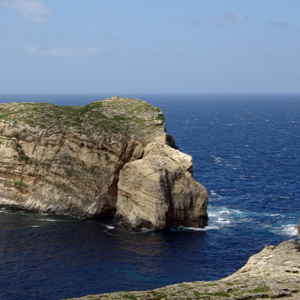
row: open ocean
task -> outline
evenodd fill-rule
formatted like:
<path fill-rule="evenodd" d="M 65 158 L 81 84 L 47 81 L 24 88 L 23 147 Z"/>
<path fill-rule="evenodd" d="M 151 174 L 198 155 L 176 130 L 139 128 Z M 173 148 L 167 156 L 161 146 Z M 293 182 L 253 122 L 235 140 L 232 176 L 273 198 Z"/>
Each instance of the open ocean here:
<path fill-rule="evenodd" d="M 128 290 L 144 290 L 187 281 L 217 280 L 234 272 L 244 265 L 250 256 L 260 251 L 266 245 L 275 244 L 297 237 L 296 227 L 300 213 L 300 95 L 127 95 L 119 95 L 139 98 L 161 108 L 165 114 L 168 134 L 173 135 L 180 150 L 193 156 L 195 179 L 205 186 L 210 194 L 209 215 L 209 225 L 204 229 L 179 228 L 157 233 L 133 233 L 125 229 L 113 220 L 86 220 L 70 217 L 0 210 L 0 300 L 55 300 L 92 294 Z M 26 102 L 30 101 L 47 102 L 64 105 L 81 105 L 112 96 L 113 95 L 18 95 L 0 95 L 0 102 Z"/>

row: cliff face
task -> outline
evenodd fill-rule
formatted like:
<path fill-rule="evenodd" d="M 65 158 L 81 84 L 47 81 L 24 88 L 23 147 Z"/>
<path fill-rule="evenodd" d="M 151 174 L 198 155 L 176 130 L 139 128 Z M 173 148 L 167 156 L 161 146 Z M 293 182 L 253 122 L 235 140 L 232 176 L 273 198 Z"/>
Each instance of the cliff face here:
<path fill-rule="evenodd" d="M 130 228 L 146 228 L 158 230 L 171 226 L 184 225 L 202 227 L 206 225 L 208 196 L 205 188 L 192 179 L 192 158 L 169 146 L 172 142 L 172 138 L 166 136 L 164 118 L 161 110 L 140 100 L 115 97 L 106 100 L 95 102 L 85 106 L 59 106 L 46 103 L 20 103 L 0 104 L 0 207 L 14 209 L 89 217 L 115 216 Z"/>
<path fill-rule="evenodd" d="M 127 163 L 121 171 L 118 186 L 117 209 L 116 217 L 122 219 L 123 223 L 127 224 L 131 227 L 142 227 L 151 228 L 155 223 L 158 229 L 183 225 L 197 227 L 205 227 L 207 220 L 206 212 L 207 202 L 207 192 L 201 185 L 192 179 L 192 164 L 191 157 L 164 144 L 154 142 L 150 142 L 144 149 L 144 156 L 140 159 Z"/>

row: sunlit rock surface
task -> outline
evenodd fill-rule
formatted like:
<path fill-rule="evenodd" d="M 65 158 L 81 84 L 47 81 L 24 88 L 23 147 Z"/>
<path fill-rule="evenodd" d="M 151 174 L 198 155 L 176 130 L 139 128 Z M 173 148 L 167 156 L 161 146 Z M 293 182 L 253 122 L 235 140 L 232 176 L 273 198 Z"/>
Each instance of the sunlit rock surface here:
<path fill-rule="evenodd" d="M 82 106 L 60 106 L 47 103 L 18 103 L 0 104 L 0 207 L 4 208 L 88 217 L 102 217 L 109 216 L 119 218 L 128 228 L 158 230 L 173 226 L 185 225 L 189 226 L 202 227 L 207 224 L 207 209 L 208 195 L 206 189 L 192 178 L 192 158 L 176 149 L 173 138 L 166 135 L 164 117 L 160 109 L 140 100 L 114 97 Z"/>

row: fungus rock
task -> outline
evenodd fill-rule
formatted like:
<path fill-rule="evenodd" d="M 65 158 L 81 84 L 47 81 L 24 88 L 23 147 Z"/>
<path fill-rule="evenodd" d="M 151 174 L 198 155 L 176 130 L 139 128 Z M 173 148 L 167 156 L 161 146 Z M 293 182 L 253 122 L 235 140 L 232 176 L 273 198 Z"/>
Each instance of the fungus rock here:
<path fill-rule="evenodd" d="M 175 145 L 174 139 L 166 134 L 164 118 L 161 110 L 141 100 L 116 97 L 94 102 L 84 106 L 62 106 L 45 103 L 16 103 L 0 104 L 0 207 L 2 208 L 70 215 L 84 217 L 102 217 L 107 216 L 119 218 L 128 228 L 159 230 L 169 227 L 183 225 L 187 226 L 204 227 L 207 223 L 207 212 L 208 194 L 204 187 L 192 178 L 192 160 L 190 156 L 180 152 Z"/>

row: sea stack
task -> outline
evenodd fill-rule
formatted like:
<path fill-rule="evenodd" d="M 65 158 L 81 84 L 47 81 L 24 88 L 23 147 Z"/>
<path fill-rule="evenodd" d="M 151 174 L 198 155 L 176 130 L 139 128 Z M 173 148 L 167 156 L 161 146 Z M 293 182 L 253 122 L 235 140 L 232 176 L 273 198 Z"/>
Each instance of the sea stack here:
<path fill-rule="evenodd" d="M 45 103 L 18 103 L 0 104 L 0 208 L 70 215 L 82 217 L 116 217 L 127 227 L 136 230 L 143 229 L 158 230 L 181 225 L 185 226 L 202 227 L 207 225 L 207 214 L 208 194 L 205 188 L 193 179 L 192 173 L 193 169 L 192 158 L 178 150 L 174 143 L 174 139 L 166 134 L 164 118 L 162 111 L 141 100 L 115 97 L 82 106 L 62 106 Z"/>

